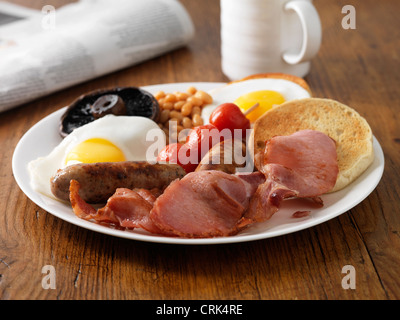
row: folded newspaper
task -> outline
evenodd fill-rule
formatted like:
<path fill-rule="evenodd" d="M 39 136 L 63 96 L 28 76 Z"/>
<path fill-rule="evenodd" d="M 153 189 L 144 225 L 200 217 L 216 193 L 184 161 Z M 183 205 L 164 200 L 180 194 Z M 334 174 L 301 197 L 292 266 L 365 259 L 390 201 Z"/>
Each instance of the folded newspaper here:
<path fill-rule="evenodd" d="M 194 27 L 190 16 L 178 0 L 83 0 L 55 9 L 51 6 L 44 6 L 40 12 L 0 2 L 0 112 L 4 111 L 53 92 L 147 60 L 187 44 L 194 34 Z"/>

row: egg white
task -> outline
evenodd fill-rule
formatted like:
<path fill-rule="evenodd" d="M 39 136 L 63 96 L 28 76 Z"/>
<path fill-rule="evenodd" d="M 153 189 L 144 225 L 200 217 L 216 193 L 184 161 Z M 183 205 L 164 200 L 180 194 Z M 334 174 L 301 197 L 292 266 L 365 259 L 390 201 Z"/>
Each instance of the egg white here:
<path fill-rule="evenodd" d="M 269 90 L 278 92 L 284 97 L 285 101 L 310 97 L 310 93 L 299 85 L 291 81 L 283 79 L 265 78 L 259 79 L 251 79 L 233 83 L 212 90 L 208 92 L 213 97 L 213 103 L 204 107 L 202 111 L 202 116 L 204 124 L 208 124 L 211 113 L 221 104 L 226 103 L 233 103 L 236 99 L 245 94 L 256 91 L 265 90 Z"/>
<path fill-rule="evenodd" d="M 54 198 L 51 192 L 50 185 L 50 179 L 58 170 L 65 167 L 65 160 L 69 152 L 77 145 L 82 142 L 92 138 L 102 138 L 111 142 L 123 152 L 127 161 L 152 161 L 155 159 L 148 159 L 147 151 L 150 145 L 155 143 L 150 139 L 146 138 L 149 131 L 152 131 L 152 136 L 165 137 L 164 133 L 155 122 L 147 118 L 141 117 L 121 116 L 108 115 L 76 129 L 66 137 L 47 155 L 32 161 L 28 164 L 28 169 L 31 187 L 36 191 L 47 196 Z"/>

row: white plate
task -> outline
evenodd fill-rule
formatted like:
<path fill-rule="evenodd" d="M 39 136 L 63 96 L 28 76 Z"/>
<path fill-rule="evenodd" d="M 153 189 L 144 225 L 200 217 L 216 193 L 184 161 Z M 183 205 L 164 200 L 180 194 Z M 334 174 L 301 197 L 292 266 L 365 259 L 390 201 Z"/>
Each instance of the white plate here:
<path fill-rule="evenodd" d="M 157 236 L 140 229 L 129 231 L 119 230 L 80 219 L 75 216 L 70 206 L 35 192 L 30 186 L 27 164 L 38 157 L 46 155 L 61 141 L 58 131 L 59 121 L 65 107 L 47 116 L 32 127 L 21 139 L 15 149 L 12 162 L 14 176 L 20 188 L 32 201 L 45 210 L 57 217 L 68 222 L 93 231 L 124 238 L 150 242 L 180 244 L 215 244 L 243 242 L 279 236 L 308 228 L 324 222 L 338 216 L 354 207 L 366 198 L 375 188 L 381 179 L 384 168 L 384 156 L 379 142 L 373 137 L 373 146 L 375 153 L 375 158 L 373 163 L 359 178 L 346 188 L 331 194 L 323 195 L 324 208 L 312 209 L 309 216 L 301 218 L 293 218 L 292 214 L 299 210 L 309 210 L 309 208 L 301 208 L 293 201 L 286 201 L 280 210 L 268 221 L 255 224 L 234 236 L 200 239 L 191 239 Z M 190 86 L 194 86 L 199 89 L 207 91 L 222 85 L 224 83 L 177 83 L 148 86 L 142 88 L 154 94 L 160 90 L 167 92 L 184 91 Z"/>

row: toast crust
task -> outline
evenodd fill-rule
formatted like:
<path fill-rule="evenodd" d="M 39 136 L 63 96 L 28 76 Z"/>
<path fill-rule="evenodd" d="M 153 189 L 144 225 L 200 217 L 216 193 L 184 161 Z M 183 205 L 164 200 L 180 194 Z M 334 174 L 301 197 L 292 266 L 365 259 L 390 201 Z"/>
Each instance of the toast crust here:
<path fill-rule="evenodd" d="M 306 81 L 302 78 L 293 75 L 281 73 L 260 73 L 258 74 L 254 74 L 246 77 L 242 79 L 229 82 L 228 85 L 234 83 L 243 81 L 248 80 L 264 78 L 268 78 L 279 79 L 287 80 L 293 82 L 297 84 L 306 90 L 310 93 L 310 96 L 312 96 L 312 93 L 310 88 Z"/>

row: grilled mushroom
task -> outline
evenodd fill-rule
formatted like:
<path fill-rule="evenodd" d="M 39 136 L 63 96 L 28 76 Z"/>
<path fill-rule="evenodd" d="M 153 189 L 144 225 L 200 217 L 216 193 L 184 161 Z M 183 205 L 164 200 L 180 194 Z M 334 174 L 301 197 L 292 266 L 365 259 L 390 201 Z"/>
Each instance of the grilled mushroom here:
<path fill-rule="evenodd" d="M 111 113 L 117 115 L 140 116 L 146 117 L 152 120 L 157 121 L 159 114 L 159 106 L 157 101 L 151 93 L 137 87 L 124 87 L 101 90 L 97 90 L 81 96 L 72 103 L 67 109 L 61 118 L 60 125 L 60 133 L 63 138 L 74 130 L 74 129 L 93 121 L 98 118 Z"/>

